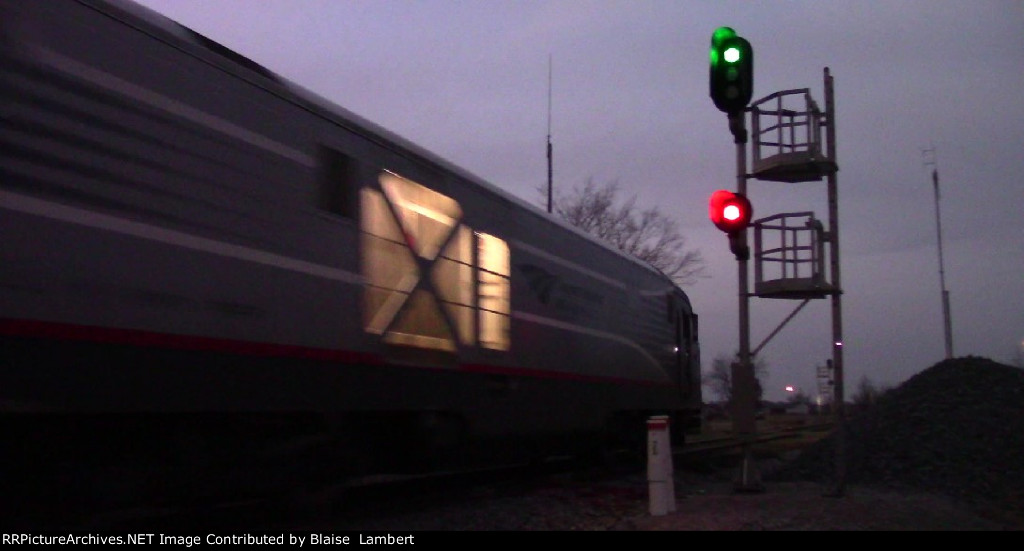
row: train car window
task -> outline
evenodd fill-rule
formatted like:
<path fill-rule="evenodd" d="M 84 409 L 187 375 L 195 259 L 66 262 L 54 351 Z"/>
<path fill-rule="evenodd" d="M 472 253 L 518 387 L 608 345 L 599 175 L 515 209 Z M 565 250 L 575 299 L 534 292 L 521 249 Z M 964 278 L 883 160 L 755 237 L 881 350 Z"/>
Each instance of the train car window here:
<path fill-rule="evenodd" d="M 510 262 L 508 245 L 504 240 L 489 234 L 473 232 L 471 228 L 460 223 L 463 211 L 455 199 L 385 170 L 378 179 L 379 188 L 366 187 L 361 193 L 363 272 L 366 283 L 364 299 L 364 326 L 367 332 L 381 335 L 385 343 L 449 351 L 457 351 L 457 345 L 475 345 L 504 352 L 510 348 Z"/>
<path fill-rule="evenodd" d="M 336 150 L 326 147 L 321 147 L 319 151 L 319 181 L 318 208 L 351 219 L 356 219 L 357 202 L 359 185 L 358 180 L 358 166 L 354 159 Z"/>
<path fill-rule="evenodd" d="M 472 232 L 468 226 L 460 225 L 434 264 L 432 276 L 432 281 L 441 301 L 456 327 L 457 334 L 461 343 L 468 345 L 475 343 L 475 331 L 473 299 Z"/>
<path fill-rule="evenodd" d="M 510 303 L 510 266 L 509 249 L 506 242 L 494 236 L 482 233 L 478 234 L 478 247 L 479 267 L 478 274 L 480 317 L 480 346 L 497 350 L 508 350 L 510 345 L 509 329 Z"/>
<path fill-rule="evenodd" d="M 418 276 L 416 263 L 405 243 L 401 230 L 391 215 L 383 194 L 376 190 L 366 189 L 362 192 L 362 271 L 367 285 L 365 293 L 364 324 L 367 331 L 382 335 L 414 287 Z"/>
<path fill-rule="evenodd" d="M 452 233 L 461 217 L 461 209 L 456 201 L 442 194 L 414 182 L 385 171 L 380 178 L 380 183 L 403 229 L 410 248 L 422 258 L 432 260 L 436 257 L 441 247 Z"/>
<path fill-rule="evenodd" d="M 412 181 L 384 171 L 379 178 L 380 190 L 368 188 L 362 191 L 363 271 L 366 282 L 364 322 L 367 332 L 381 334 L 386 343 L 450 351 L 456 350 L 456 337 L 463 345 L 474 342 L 471 232 L 459 223 L 463 212 L 456 201 Z M 424 267 L 430 276 L 429 283 L 422 280 Z"/>

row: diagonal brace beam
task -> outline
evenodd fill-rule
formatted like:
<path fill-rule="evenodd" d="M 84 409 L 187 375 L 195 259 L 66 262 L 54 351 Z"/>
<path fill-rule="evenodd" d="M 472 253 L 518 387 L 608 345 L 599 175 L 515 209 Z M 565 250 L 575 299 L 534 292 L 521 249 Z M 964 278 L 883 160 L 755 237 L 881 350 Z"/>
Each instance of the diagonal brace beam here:
<path fill-rule="evenodd" d="M 779 325 L 774 331 L 770 334 L 751 352 L 751 356 L 755 356 L 768 342 L 772 338 L 781 331 L 781 330 L 811 299 L 804 299 Z"/>

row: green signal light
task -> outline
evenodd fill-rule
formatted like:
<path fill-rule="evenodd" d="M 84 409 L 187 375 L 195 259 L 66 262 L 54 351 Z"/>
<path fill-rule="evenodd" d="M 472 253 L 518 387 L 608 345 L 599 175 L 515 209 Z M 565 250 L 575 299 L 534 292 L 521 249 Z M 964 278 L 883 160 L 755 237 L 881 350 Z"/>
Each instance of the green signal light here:
<path fill-rule="evenodd" d="M 712 35 L 709 56 L 709 95 L 718 109 L 732 116 L 742 112 L 750 102 L 753 90 L 753 51 L 748 41 L 735 33 L 734 29 L 727 27 L 718 27 Z"/>

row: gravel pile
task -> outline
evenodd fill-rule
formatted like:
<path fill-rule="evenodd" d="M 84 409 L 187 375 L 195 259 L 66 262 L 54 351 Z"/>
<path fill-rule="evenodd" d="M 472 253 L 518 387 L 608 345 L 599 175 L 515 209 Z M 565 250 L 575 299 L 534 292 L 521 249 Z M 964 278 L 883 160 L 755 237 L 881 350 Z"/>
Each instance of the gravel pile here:
<path fill-rule="evenodd" d="M 914 376 L 898 387 L 887 392 L 866 411 L 849 413 L 847 417 L 847 483 L 895 489 L 938 493 L 986 509 L 998 510 L 1024 519 L 1024 370 L 977 357 L 969 356 L 940 362 Z M 766 475 L 765 480 L 827 482 L 835 478 L 835 437 L 831 436 L 806 449 L 796 458 Z"/>

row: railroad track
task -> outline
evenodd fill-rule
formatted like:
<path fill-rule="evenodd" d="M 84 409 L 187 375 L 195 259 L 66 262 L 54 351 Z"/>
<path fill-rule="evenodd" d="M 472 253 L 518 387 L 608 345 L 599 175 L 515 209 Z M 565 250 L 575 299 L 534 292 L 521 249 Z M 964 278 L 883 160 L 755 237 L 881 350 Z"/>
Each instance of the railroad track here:
<path fill-rule="evenodd" d="M 540 465 L 514 465 L 465 471 L 444 472 L 419 475 L 387 475 L 362 477 L 293 492 L 289 494 L 166 505 L 144 505 L 136 507 L 90 512 L 64 528 L 98 530 L 148 530 L 158 526 L 164 530 L 241 530 L 259 526 L 268 529 L 286 529 L 320 522 L 327 517 L 372 518 L 429 508 L 443 502 L 457 501 L 480 490 L 494 492 L 529 484 L 546 475 L 574 469 L 569 461 L 554 460 Z"/>
<path fill-rule="evenodd" d="M 518 466 L 411 476 L 379 476 L 356 479 L 289 494 L 203 503 L 183 503 L 172 506 L 153 506 L 107 511 L 95 511 L 82 517 L 80 527 L 92 529 L 146 529 L 154 527 L 186 530 L 202 528 L 239 529 L 261 526 L 303 525 L 325 516 L 371 517 L 398 514 L 405 510 L 430 509 L 438 503 L 469 499 L 480 492 L 500 493 L 542 484 L 546 475 L 591 469 L 571 460 L 553 461 L 544 465 Z M 696 438 L 673 450 L 677 465 L 682 468 L 707 462 L 714 463 L 738 454 L 744 441 L 732 435 Z M 756 434 L 753 443 L 758 448 L 790 441 L 793 448 L 799 448 L 801 438 L 810 433 L 826 434 L 832 424 L 817 424 L 763 431 Z M 628 473 L 643 472 L 642 462 L 630 464 Z M 622 476 L 627 470 L 619 469 L 596 478 Z"/>
<path fill-rule="evenodd" d="M 684 458 L 705 457 L 738 452 L 746 441 L 737 435 L 723 435 L 690 440 L 683 446 L 674 448 L 674 456 Z M 755 433 L 751 443 L 756 447 L 766 444 L 786 440 L 793 440 L 795 444 L 809 436 L 822 436 L 832 429 L 834 423 L 828 422 L 820 423 L 776 428 Z"/>

